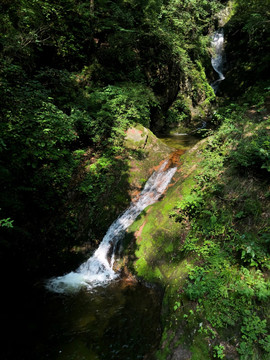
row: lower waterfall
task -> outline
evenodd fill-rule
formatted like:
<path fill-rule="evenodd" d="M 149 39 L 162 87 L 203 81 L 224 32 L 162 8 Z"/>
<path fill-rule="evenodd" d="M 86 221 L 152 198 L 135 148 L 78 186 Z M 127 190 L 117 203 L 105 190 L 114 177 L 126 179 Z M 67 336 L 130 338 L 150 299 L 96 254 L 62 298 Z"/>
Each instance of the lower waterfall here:
<path fill-rule="evenodd" d="M 105 285 L 118 277 L 118 274 L 114 271 L 113 267 L 115 259 L 117 246 L 118 242 L 124 237 L 126 229 L 133 223 L 138 216 L 147 206 L 151 205 L 157 201 L 165 191 L 178 167 L 169 167 L 169 160 L 166 160 L 160 167 L 160 168 L 151 175 L 135 202 L 132 202 L 127 210 L 126 210 L 112 223 L 104 237 L 98 248 L 94 253 L 87 261 L 80 265 L 78 269 L 63 276 L 56 277 L 48 280 L 46 284 L 47 289 L 54 292 L 61 293 L 78 290 L 82 287 L 93 288 L 99 285 Z"/>

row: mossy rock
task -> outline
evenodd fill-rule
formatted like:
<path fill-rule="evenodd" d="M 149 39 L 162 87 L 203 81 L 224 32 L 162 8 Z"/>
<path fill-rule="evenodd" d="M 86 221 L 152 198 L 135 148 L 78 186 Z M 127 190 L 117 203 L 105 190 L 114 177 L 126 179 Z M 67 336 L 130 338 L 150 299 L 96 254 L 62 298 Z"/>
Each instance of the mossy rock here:
<path fill-rule="evenodd" d="M 129 164 L 129 181 L 132 199 L 132 192 L 141 190 L 146 181 L 155 169 L 160 163 L 162 161 L 167 158 L 173 149 L 165 144 L 159 139 L 148 129 L 139 124 L 127 130 L 124 143 L 124 147 L 128 150 L 129 154 L 128 158 Z"/>
<path fill-rule="evenodd" d="M 159 153 L 166 154 L 171 153 L 172 149 L 166 145 L 160 140 L 148 129 L 139 124 L 131 128 L 127 129 L 124 143 L 124 147 L 133 150 L 143 150 L 147 152 L 151 150 Z"/>
<path fill-rule="evenodd" d="M 181 158 L 181 165 L 172 180 L 172 184 L 168 188 L 162 199 L 151 206 L 144 210 L 128 230 L 127 235 L 123 242 L 125 258 L 131 271 L 140 278 L 146 281 L 159 283 L 165 288 L 162 311 L 162 318 L 164 326 L 164 337 L 167 331 L 173 333 L 172 337 L 168 336 L 162 340 L 160 349 L 157 354 L 158 359 L 177 358 L 178 355 L 185 355 L 187 360 L 192 358 L 192 352 L 197 353 L 194 349 L 191 350 L 187 339 L 183 335 L 177 336 L 179 324 L 167 326 L 172 320 L 174 316 L 171 312 L 179 296 L 179 290 L 184 284 L 189 270 L 189 266 L 193 263 L 194 259 L 185 257 L 181 251 L 182 246 L 186 235 L 181 223 L 177 222 L 170 215 L 177 203 L 182 197 L 189 194 L 195 182 L 195 177 L 200 170 L 201 162 L 203 158 L 203 150 L 206 144 L 206 140 L 202 140 L 195 146 L 184 154 Z"/>
<path fill-rule="evenodd" d="M 205 141 L 203 140 L 183 155 L 183 163 L 172 179 L 172 184 L 170 185 L 162 199 L 151 206 L 142 213 L 131 226 L 128 230 L 128 235 L 124 242 L 124 246 L 129 254 L 135 255 L 136 260 L 131 264 L 136 274 L 149 281 L 157 281 L 161 282 L 165 285 L 172 284 L 177 276 L 178 283 L 181 277 L 181 273 L 186 274 L 186 266 L 183 265 L 183 260 L 179 255 L 182 241 L 181 236 L 184 236 L 180 223 L 175 222 L 173 218 L 170 217 L 170 213 L 174 210 L 177 201 L 184 195 L 189 193 L 194 183 L 194 177 L 197 173 L 201 158 L 201 150 L 205 145 Z M 133 245 L 128 243 L 133 240 Z"/>

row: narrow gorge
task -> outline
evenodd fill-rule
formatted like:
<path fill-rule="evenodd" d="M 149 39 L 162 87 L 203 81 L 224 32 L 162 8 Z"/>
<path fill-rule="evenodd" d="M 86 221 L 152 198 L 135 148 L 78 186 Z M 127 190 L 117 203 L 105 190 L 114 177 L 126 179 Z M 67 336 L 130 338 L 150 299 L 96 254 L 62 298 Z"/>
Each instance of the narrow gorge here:
<path fill-rule="evenodd" d="M 3 276 L 3 303 L 1 311 L 3 342 L 0 355 L 2 360 L 215 360 L 268 360 L 270 355 L 270 176 L 269 0 L 167 0 L 154 1 L 114 0 L 79 1 L 69 0 L 3 0 L 0 5 L 0 155 L 0 264 L 7 275 Z"/>

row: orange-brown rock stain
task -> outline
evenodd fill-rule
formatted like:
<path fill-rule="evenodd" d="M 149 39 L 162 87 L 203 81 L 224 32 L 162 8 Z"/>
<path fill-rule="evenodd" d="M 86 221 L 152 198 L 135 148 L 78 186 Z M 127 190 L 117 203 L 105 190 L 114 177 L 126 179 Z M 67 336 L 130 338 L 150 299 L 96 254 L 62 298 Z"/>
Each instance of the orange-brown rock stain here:
<path fill-rule="evenodd" d="M 168 163 L 165 168 L 164 170 L 165 172 L 168 168 L 177 166 L 177 167 L 181 164 L 180 157 L 184 154 L 186 150 L 180 149 L 175 151 L 170 154 Z M 151 169 L 151 173 L 153 171 L 157 171 L 166 160 L 167 162 L 167 159 L 164 159 L 156 166 Z"/>
<path fill-rule="evenodd" d="M 144 222 L 140 227 L 138 231 L 136 231 L 134 235 L 135 235 L 135 239 L 136 238 L 138 243 L 140 243 L 141 239 L 140 241 L 140 237 L 142 233 L 142 231 L 147 221 L 144 221 Z"/>
<path fill-rule="evenodd" d="M 170 156 L 169 160 L 168 167 L 175 166 L 179 166 L 181 162 L 180 159 L 180 158 L 185 152 L 185 150 L 181 149 L 174 151 Z"/>

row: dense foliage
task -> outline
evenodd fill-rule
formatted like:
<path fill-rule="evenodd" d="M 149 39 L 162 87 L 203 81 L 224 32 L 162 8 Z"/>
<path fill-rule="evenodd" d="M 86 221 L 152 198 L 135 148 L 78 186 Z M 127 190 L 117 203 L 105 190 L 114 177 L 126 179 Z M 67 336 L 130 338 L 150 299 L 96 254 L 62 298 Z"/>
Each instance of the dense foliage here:
<path fill-rule="evenodd" d="M 48 258 L 52 248 L 65 249 L 73 245 L 75 237 L 83 239 L 91 229 L 91 240 L 99 239 L 114 216 L 125 204 L 112 206 L 112 213 L 103 224 L 96 221 L 95 214 L 101 216 L 108 198 L 114 198 L 115 185 L 126 169 L 126 163 L 122 155 L 124 132 L 130 124 L 135 123 L 161 128 L 164 124 L 164 116 L 177 95 L 181 83 L 189 83 L 189 96 L 194 106 L 201 102 L 201 109 L 206 108 L 214 98 L 205 77 L 203 63 L 209 63 L 208 40 L 207 34 L 214 21 L 215 12 L 221 7 L 219 1 L 122 1 L 72 1 L 3 0 L 0 6 L 2 17 L 0 28 L 0 80 L 1 136 L 0 140 L 1 162 L 1 217 L 4 240 L 1 244 L 3 254 L 9 249 L 16 256 L 14 249 L 28 253 L 30 246 L 36 257 Z M 188 108 L 186 96 L 174 112 L 173 124 L 182 119 L 181 111 Z M 46 249 L 42 256 L 40 250 L 40 242 Z M 185 119 L 191 114 L 187 109 Z M 4 224 L 13 224 L 13 228 Z"/>
<path fill-rule="evenodd" d="M 165 289 L 165 294 L 163 302 L 163 337 L 157 356 L 159 360 L 171 359 L 181 354 L 187 354 L 193 360 L 205 360 L 217 358 L 265 360 L 269 358 L 269 344 L 270 334 L 269 311 L 270 289 L 269 275 L 270 261 L 270 233 L 269 160 L 270 112 L 268 83 L 261 83 L 247 91 L 244 96 L 235 101 L 224 104 L 213 115 L 211 129 L 203 130 L 207 133 L 207 137 L 184 155 L 180 173 L 176 182 L 167 192 L 162 202 L 156 204 L 129 229 L 136 245 L 127 250 L 136 256 L 132 264 L 137 274 L 151 281 L 161 282 Z"/>
<path fill-rule="evenodd" d="M 247 87 L 252 85 L 258 81 L 268 79 L 269 69 L 269 41 L 270 37 L 269 24 L 270 19 L 269 0 L 252 0 L 248 1 L 240 0 L 235 0 L 233 3 L 233 15 L 225 26 L 225 30 L 227 39 L 227 44 L 226 51 L 228 55 L 227 59 L 229 66 L 228 72 L 226 76 L 226 82 L 221 86 L 228 96 L 236 96 L 245 91 Z"/>
<path fill-rule="evenodd" d="M 189 324 L 202 321 L 199 331 L 203 336 L 211 339 L 213 356 L 220 359 L 229 354 L 231 345 L 235 347 L 241 359 L 268 359 L 270 350 L 269 311 L 270 286 L 268 273 L 270 265 L 269 251 L 270 231 L 268 214 L 269 210 L 269 112 L 269 94 L 265 93 L 265 85 L 248 92 L 240 103 L 230 105 L 220 109 L 218 114 L 222 124 L 218 131 L 208 140 L 204 154 L 205 158 L 189 196 L 183 198 L 177 206 L 178 210 L 172 215 L 183 224 L 183 228 L 188 230 L 182 250 L 186 256 L 194 255 L 195 262 L 189 269 L 188 278 L 183 295 L 196 304 L 196 311 L 192 310 L 187 315 L 188 304 L 182 315 Z M 253 112 L 248 109 L 253 105 Z"/>
<path fill-rule="evenodd" d="M 2 0 L 0 6 L 1 15 L 0 32 L 0 201 L 0 259 L 3 267 L 11 263 L 34 278 L 70 269 L 70 261 L 81 261 L 69 250 L 87 240 L 92 245 L 100 240 L 110 223 L 129 201 L 127 190 L 128 152 L 123 146 L 124 133 L 131 124 L 138 123 L 158 131 L 182 122 L 189 126 L 191 121 L 209 120 L 206 145 L 200 150 L 204 157 L 198 172 L 170 214 L 170 220 L 181 226 L 181 233 L 169 238 L 161 236 L 160 257 L 170 265 L 188 258 L 189 266 L 184 282 L 177 279 L 163 300 L 167 307 L 164 337 L 169 344 L 156 355 L 163 360 L 174 347 L 184 343 L 193 350 L 193 359 L 233 357 L 242 359 L 268 359 L 270 350 L 269 311 L 270 288 L 269 283 L 269 181 L 270 161 L 269 122 L 269 83 L 265 82 L 269 68 L 269 0 L 234 0 L 231 18 L 225 27 L 229 70 L 220 89 L 228 98 L 219 110 L 212 112 L 216 99 L 205 74 L 211 74 L 210 65 L 209 34 L 216 27 L 216 15 L 226 2 L 215 0 L 94 0 L 56 0 L 50 1 L 28 0 Z M 145 277 L 151 280 L 162 279 L 163 275 L 158 268 L 151 272 L 143 256 L 138 263 Z M 237 97 L 241 91 L 243 97 L 231 103 L 230 95 Z M 181 332 L 182 327 L 191 336 L 187 339 Z"/>

